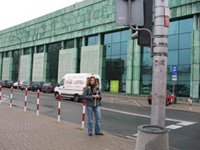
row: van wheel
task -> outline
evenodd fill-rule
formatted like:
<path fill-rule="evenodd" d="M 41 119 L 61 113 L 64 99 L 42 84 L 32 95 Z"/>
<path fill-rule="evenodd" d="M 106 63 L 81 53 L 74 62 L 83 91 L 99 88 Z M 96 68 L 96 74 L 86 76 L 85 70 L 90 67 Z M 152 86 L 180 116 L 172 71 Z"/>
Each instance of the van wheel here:
<path fill-rule="evenodd" d="M 79 95 L 74 95 L 74 100 L 75 102 L 79 102 L 80 100 Z"/>
<path fill-rule="evenodd" d="M 55 98 L 58 99 L 59 99 L 59 93 L 57 91 L 55 94 Z"/>

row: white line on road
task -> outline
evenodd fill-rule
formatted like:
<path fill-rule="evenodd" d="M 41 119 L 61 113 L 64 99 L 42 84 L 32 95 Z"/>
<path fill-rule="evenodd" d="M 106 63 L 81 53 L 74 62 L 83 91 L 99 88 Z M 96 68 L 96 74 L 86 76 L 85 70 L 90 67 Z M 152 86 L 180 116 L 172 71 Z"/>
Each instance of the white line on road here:
<path fill-rule="evenodd" d="M 182 128 L 182 126 L 172 125 L 166 126 L 167 129 L 177 129 Z"/>
<path fill-rule="evenodd" d="M 147 115 L 145 115 L 134 113 L 122 111 L 108 108 L 102 107 L 100 108 L 107 111 L 109 111 L 118 113 L 134 116 L 147 118 L 151 118 L 151 116 Z M 182 122 L 186 122 L 190 123 L 190 125 L 194 124 L 197 122 L 193 122 L 181 120 L 176 119 L 166 118 L 167 121 L 171 121 L 181 123 Z"/>
<path fill-rule="evenodd" d="M 178 123 L 177 125 L 184 126 L 188 126 L 194 124 L 193 122 L 189 122 L 185 121 L 185 122 Z"/>

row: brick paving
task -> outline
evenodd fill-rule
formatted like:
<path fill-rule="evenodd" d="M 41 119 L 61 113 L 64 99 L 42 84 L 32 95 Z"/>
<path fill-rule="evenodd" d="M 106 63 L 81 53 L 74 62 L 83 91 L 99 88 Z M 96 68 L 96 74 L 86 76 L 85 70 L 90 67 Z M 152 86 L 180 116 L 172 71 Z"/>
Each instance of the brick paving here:
<path fill-rule="evenodd" d="M 41 115 L 37 118 L 36 113 L 30 111 L 26 112 L 23 112 L 23 109 L 16 108 L 14 107 L 10 109 L 8 105 L 2 104 L 0 106 L 0 150 L 54 150 L 58 149 L 65 150 L 128 150 L 135 149 L 135 145 L 136 141 L 132 139 L 128 139 L 117 136 L 104 132 L 105 136 L 95 136 L 89 137 L 87 134 L 87 130 L 81 130 L 79 125 L 75 124 L 64 121 L 57 123 L 57 119 L 46 116 Z"/>

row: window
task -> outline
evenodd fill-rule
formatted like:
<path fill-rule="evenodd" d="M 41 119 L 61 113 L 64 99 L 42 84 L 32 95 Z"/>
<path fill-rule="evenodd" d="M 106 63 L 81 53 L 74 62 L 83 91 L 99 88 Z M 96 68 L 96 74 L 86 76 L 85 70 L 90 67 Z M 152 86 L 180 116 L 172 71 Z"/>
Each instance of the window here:
<path fill-rule="evenodd" d="M 122 93 L 125 92 L 126 92 L 126 77 L 127 57 L 127 48 L 128 48 L 127 44 L 129 37 L 129 30 L 125 30 L 123 31 L 119 31 L 111 33 L 108 33 L 104 34 L 104 53 L 105 65 L 103 66 L 105 74 L 104 80 L 105 84 L 104 83 L 105 87 L 104 86 L 105 91 L 110 91 L 110 86 L 112 81 L 115 80 L 119 81 L 119 87 L 118 91 Z"/>
<path fill-rule="evenodd" d="M 8 52 L 5 52 L 5 57 L 10 57 L 10 51 L 6 51 Z"/>
<path fill-rule="evenodd" d="M 91 36 L 86 38 L 86 44 L 87 46 L 92 45 L 97 45 L 98 43 L 98 35 L 94 36 Z"/>
<path fill-rule="evenodd" d="M 61 42 L 55 42 L 57 43 L 52 43 L 47 45 L 47 67 L 48 65 L 46 73 L 47 82 L 51 82 L 53 83 L 57 82 L 58 68 L 59 52 L 59 51 L 61 48 Z"/>
<path fill-rule="evenodd" d="M 18 79 L 19 65 L 19 50 L 14 50 L 16 51 L 12 51 L 13 62 L 12 65 L 12 77 L 11 77 L 13 81 L 17 81 Z"/>
<path fill-rule="evenodd" d="M 60 82 L 60 86 L 63 86 L 64 84 L 65 79 L 62 79 Z"/>
<path fill-rule="evenodd" d="M 30 48 L 25 48 L 24 51 L 24 55 L 26 55 L 30 54 Z"/>
<path fill-rule="evenodd" d="M 44 45 L 41 45 L 36 47 L 36 51 L 37 53 L 41 53 L 44 52 Z"/>
<path fill-rule="evenodd" d="M 173 90 L 172 71 L 172 66 L 175 65 L 178 67 L 178 79 L 175 83 L 175 94 L 178 96 L 186 96 L 190 94 L 188 91 L 190 91 L 190 75 L 191 55 L 191 34 L 193 27 L 193 19 L 191 18 L 187 18 L 189 19 L 186 19 L 170 22 L 169 32 L 168 47 L 169 51 L 168 52 L 168 63 L 167 70 L 168 68 L 167 83 L 167 89 L 171 91 Z M 142 58 L 141 79 L 141 89 L 140 93 L 145 94 L 146 92 L 147 94 L 146 89 L 151 88 L 152 77 L 152 73 L 151 72 L 152 68 L 150 64 L 152 59 L 149 52 L 148 54 L 145 47 L 143 50 Z M 188 92 L 186 93 L 184 95 L 184 92 Z"/>
<path fill-rule="evenodd" d="M 67 49 L 74 48 L 74 39 L 70 40 L 68 40 L 64 42 L 64 48 Z"/>

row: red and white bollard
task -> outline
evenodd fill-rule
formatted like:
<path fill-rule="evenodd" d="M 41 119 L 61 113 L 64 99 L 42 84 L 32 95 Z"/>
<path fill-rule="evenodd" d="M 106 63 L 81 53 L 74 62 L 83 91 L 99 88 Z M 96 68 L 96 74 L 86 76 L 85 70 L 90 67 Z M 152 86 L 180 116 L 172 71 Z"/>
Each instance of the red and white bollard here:
<path fill-rule="evenodd" d="M 60 111 L 61 107 L 61 94 L 59 94 L 58 109 L 58 122 L 60 122 L 60 115 L 61 109 Z"/>
<path fill-rule="evenodd" d="M 82 119 L 82 129 L 84 129 L 85 115 L 85 111 L 86 99 L 84 99 L 83 102 L 83 106 Z"/>
<path fill-rule="evenodd" d="M 192 96 L 191 94 L 190 101 L 190 112 L 192 109 Z"/>
<path fill-rule="evenodd" d="M 1 85 L 0 88 L 0 105 L 2 103 L 1 96 Z"/>
<path fill-rule="evenodd" d="M 38 89 L 37 96 L 37 116 L 39 116 L 39 91 Z"/>
<path fill-rule="evenodd" d="M 25 95 L 24 108 L 24 112 L 26 112 L 27 100 L 27 89 L 26 87 Z"/>
<path fill-rule="evenodd" d="M 10 108 L 12 108 L 12 104 L 13 92 L 13 87 L 11 87 L 10 102 Z"/>

